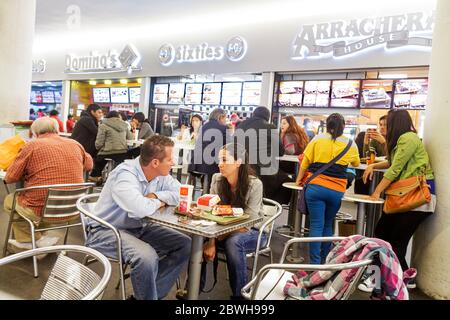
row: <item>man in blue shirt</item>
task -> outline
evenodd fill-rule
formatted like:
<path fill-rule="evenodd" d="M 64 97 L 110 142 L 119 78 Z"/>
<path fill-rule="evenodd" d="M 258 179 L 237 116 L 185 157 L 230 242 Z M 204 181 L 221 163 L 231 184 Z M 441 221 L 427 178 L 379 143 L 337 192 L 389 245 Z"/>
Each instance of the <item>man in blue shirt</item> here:
<path fill-rule="evenodd" d="M 144 142 L 142 146 L 140 156 L 135 159 L 124 162 L 111 172 L 95 207 L 94 212 L 98 217 L 110 223 L 119 230 L 122 238 L 122 250 L 123 260 L 131 266 L 131 279 L 135 297 L 139 300 L 150 299 L 154 300 L 164 298 L 172 287 L 180 273 L 190 257 L 191 243 L 191 238 L 177 231 L 147 221 L 143 218 L 151 215 L 161 208 L 167 205 L 177 205 L 180 183 L 169 175 L 173 162 L 172 155 L 174 143 L 169 138 L 162 136 L 153 136 Z M 116 257 L 116 239 L 111 230 L 102 227 L 93 221 L 89 221 L 87 246 L 96 249 L 110 257 Z"/>

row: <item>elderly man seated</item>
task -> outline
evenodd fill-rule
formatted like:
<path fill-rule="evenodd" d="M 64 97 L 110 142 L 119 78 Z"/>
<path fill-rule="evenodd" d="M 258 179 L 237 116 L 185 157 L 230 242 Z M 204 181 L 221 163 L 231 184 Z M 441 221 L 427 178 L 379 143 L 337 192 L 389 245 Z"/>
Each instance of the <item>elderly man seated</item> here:
<path fill-rule="evenodd" d="M 57 184 L 84 183 L 83 170 L 90 171 L 93 166 L 93 160 L 80 144 L 74 140 L 58 136 L 58 122 L 48 117 L 43 117 L 34 121 L 31 127 L 34 139 L 24 145 L 7 171 L 5 179 L 5 183 L 15 183 L 23 180 L 25 187 L 39 186 Z M 33 221 L 41 228 L 52 225 L 41 217 L 46 197 L 46 190 L 35 190 L 21 193 L 16 201 L 16 211 Z M 31 232 L 29 224 L 25 221 L 13 223 L 14 239 L 8 240 L 11 251 L 20 251 L 31 249 Z M 56 244 L 59 238 L 46 236 L 36 231 L 36 243 L 38 247 L 42 247 Z M 13 194 L 9 194 L 4 201 L 4 207 L 7 212 L 12 212 Z"/>
<path fill-rule="evenodd" d="M 107 180 L 94 209 L 94 214 L 108 222 L 119 230 L 122 238 L 122 254 L 124 262 L 131 266 L 131 277 L 135 298 L 139 300 L 155 300 L 165 297 L 174 284 L 181 271 L 186 264 L 190 256 L 191 238 L 177 231 L 152 223 L 145 219 L 165 205 L 178 205 L 180 183 L 169 174 L 173 161 L 172 156 L 174 143 L 170 138 L 163 136 L 153 136 L 145 141 L 141 148 L 140 156 L 135 159 L 126 161 L 113 170 Z M 93 221 L 89 221 L 89 231 L 86 245 L 99 251 L 110 257 L 117 257 L 116 240 L 112 230 L 103 227 Z"/>

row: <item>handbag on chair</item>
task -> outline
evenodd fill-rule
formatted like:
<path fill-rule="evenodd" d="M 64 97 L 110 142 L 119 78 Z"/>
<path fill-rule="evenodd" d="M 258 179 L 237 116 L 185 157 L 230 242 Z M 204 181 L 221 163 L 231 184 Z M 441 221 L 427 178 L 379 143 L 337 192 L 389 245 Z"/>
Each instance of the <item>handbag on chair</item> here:
<path fill-rule="evenodd" d="M 305 195 L 307 186 L 312 180 L 332 166 L 345 155 L 350 148 L 352 144 L 352 140 L 349 140 L 348 144 L 346 146 L 340 154 L 339 154 L 333 159 L 328 163 L 324 165 L 307 179 L 303 185 L 303 189 L 298 191 L 298 196 L 297 209 L 299 213 L 307 215 L 309 214 L 307 206 L 306 201 Z"/>
<path fill-rule="evenodd" d="M 383 211 L 388 214 L 407 212 L 431 201 L 431 196 L 430 187 L 427 183 L 425 175 L 421 176 L 415 176 L 397 181 L 391 184 L 385 191 L 386 198 L 384 204 Z"/>

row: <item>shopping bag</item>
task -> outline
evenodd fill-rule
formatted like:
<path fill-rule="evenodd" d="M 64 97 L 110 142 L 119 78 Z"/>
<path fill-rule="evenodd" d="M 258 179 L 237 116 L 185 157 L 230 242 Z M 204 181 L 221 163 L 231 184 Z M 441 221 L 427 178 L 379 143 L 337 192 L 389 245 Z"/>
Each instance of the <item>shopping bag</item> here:
<path fill-rule="evenodd" d="M 7 170 L 14 160 L 22 147 L 26 143 L 20 135 L 17 135 L 7 139 L 0 143 L 0 170 Z"/>

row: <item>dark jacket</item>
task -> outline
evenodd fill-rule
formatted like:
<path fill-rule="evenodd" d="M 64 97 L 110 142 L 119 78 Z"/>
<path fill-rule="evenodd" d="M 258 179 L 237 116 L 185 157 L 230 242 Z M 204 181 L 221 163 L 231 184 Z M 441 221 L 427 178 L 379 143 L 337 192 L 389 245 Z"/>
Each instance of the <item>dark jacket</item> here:
<path fill-rule="evenodd" d="M 189 172 L 195 171 L 204 173 L 211 175 L 219 172 L 218 163 L 218 154 L 216 154 L 216 150 L 217 150 L 227 143 L 227 135 L 226 133 L 227 127 L 216 120 L 210 120 L 200 128 L 199 137 L 196 141 L 195 149 L 192 155 L 189 167 Z M 217 133 L 221 133 L 220 139 L 214 135 L 213 135 L 211 130 L 216 130 Z M 214 162 L 207 159 L 203 159 L 204 154 L 210 160 L 214 159 Z M 206 147 L 208 148 L 207 153 L 203 154 Z"/>
<path fill-rule="evenodd" d="M 284 155 L 284 149 L 277 129 L 275 125 L 269 123 L 268 120 L 263 117 L 257 115 L 242 122 L 237 126 L 235 136 L 239 144 L 245 139 L 245 147 L 249 155 L 251 161 L 252 157 L 256 157 L 256 163 L 254 167 L 258 175 L 260 175 L 261 168 L 266 168 L 273 167 L 274 164 L 279 162 L 276 157 Z M 255 131 L 257 141 L 250 141 L 251 139 L 250 129 Z M 272 140 L 278 146 L 278 155 L 274 149 L 272 153 Z M 261 147 L 260 143 L 265 142 Z M 270 162 L 268 162 L 267 158 L 270 158 Z M 263 159 L 260 158 L 262 154 Z"/>
<path fill-rule="evenodd" d="M 283 183 L 293 181 L 279 166 L 279 161 L 276 157 L 284 155 L 284 149 L 279 137 L 279 133 L 275 125 L 269 123 L 270 116 L 269 111 L 258 107 L 253 114 L 253 117 L 244 121 L 237 126 L 234 138 L 234 140 L 242 144 L 244 140 L 246 149 L 249 154 L 249 160 L 263 184 L 264 197 L 275 200 L 281 204 L 288 204 L 291 195 L 291 191 L 282 187 Z M 272 151 L 272 140 L 278 149 Z M 256 134 L 256 140 L 251 136 Z"/>
<path fill-rule="evenodd" d="M 93 116 L 88 113 L 84 111 L 81 115 L 80 119 L 76 123 L 74 129 L 72 133 L 71 138 L 79 142 L 92 157 L 95 158 L 97 154 L 97 150 L 95 147 L 95 141 L 97 136 L 98 130 L 98 122 Z"/>

